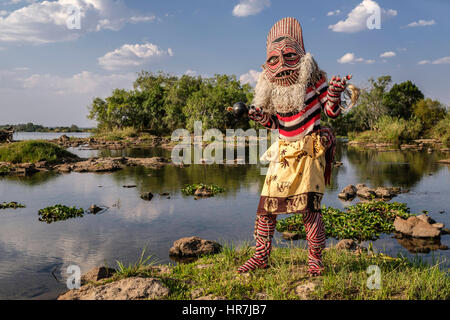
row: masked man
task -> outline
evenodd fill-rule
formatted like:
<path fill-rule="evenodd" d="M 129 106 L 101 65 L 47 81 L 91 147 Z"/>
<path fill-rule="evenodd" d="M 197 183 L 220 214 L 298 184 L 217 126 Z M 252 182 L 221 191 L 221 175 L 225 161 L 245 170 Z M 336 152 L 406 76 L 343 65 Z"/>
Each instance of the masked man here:
<path fill-rule="evenodd" d="M 326 182 L 330 182 L 331 168 L 335 147 L 335 139 L 330 129 L 320 126 L 320 118 L 322 110 L 328 117 L 335 118 L 340 114 L 341 94 L 345 89 L 350 76 L 344 78 L 334 77 L 328 84 L 325 72 L 320 69 L 311 54 L 305 52 L 301 27 L 295 18 L 283 18 L 272 27 L 267 38 L 267 58 L 255 88 L 254 107 L 249 109 L 249 117 L 268 128 L 279 130 L 279 140 L 268 149 L 263 158 L 270 162 L 257 211 L 255 226 L 256 252 L 247 262 L 238 269 L 239 274 L 259 268 L 267 268 L 274 233 L 278 214 L 302 214 L 305 228 L 309 254 L 308 263 L 310 276 L 322 275 L 323 267 L 321 253 L 325 245 L 326 237 L 320 209 Z"/>

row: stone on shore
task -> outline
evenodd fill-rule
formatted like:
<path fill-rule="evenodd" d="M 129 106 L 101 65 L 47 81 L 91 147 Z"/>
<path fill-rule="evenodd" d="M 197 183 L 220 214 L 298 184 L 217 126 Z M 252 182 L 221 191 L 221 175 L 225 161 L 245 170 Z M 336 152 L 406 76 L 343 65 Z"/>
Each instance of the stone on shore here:
<path fill-rule="evenodd" d="M 169 251 L 169 256 L 180 257 L 196 257 L 202 255 L 219 253 L 223 247 L 219 243 L 209 240 L 205 240 L 195 236 L 178 239 L 175 241 Z"/>
<path fill-rule="evenodd" d="M 351 239 L 343 239 L 338 242 L 335 247 L 338 250 L 344 250 L 355 253 L 360 253 L 364 251 L 367 251 L 367 249 L 361 246 L 355 241 Z"/>
<path fill-rule="evenodd" d="M 89 285 L 82 286 L 80 289 L 73 289 L 59 296 L 57 300 L 131 300 L 154 299 L 160 299 L 165 297 L 170 293 L 170 289 L 165 286 L 158 278 L 152 278 L 132 277 L 113 282 L 104 284 L 99 286 Z"/>
<path fill-rule="evenodd" d="M 95 282 L 112 277 L 116 272 L 116 270 L 112 268 L 104 267 L 106 266 L 102 266 L 100 267 L 96 267 L 90 270 L 86 273 L 82 275 L 81 279 L 81 283 L 82 285 L 89 282 Z"/>

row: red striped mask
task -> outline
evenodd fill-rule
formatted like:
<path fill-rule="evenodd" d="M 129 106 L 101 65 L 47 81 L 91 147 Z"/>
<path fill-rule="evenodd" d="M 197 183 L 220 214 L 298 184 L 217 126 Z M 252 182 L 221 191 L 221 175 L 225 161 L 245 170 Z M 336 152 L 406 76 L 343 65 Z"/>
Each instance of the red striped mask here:
<path fill-rule="evenodd" d="M 305 54 L 302 37 L 302 32 L 299 22 L 293 18 L 284 18 L 276 23 L 269 32 L 267 39 L 267 58 L 264 67 L 267 76 L 270 81 L 283 86 L 289 86 L 297 82 L 299 74 L 299 69 L 301 57 Z"/>

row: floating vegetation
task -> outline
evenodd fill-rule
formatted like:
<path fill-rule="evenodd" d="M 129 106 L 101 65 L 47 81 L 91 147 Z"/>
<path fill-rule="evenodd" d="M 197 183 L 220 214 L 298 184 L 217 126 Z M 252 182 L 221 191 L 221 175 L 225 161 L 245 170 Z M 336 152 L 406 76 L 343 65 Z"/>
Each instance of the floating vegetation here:
<path fill-rule="evenodd" d="M 25 205 L 15 202 L 10 202 L 8 203 L 4 202 L 0 204 L 0 209 L 10 209 L 25 208 Z"/>
<path fill-rule="evenodd" d="M 362 241 L 367 240 L 374 240 L 378 239 L 381 233 L 392 233 L 395 229 L 393 225 L 396 216 L 407 218 L 411 216 L 409 208 L 403 203 L 394 202 L 390 203 L 382 201 L 373 201 L 365 203 L 360 203 L 347 207 L 344 211 L 331 207 L 322 207 L 322 218 L 325 226 L 325 230 L 327 237 L 333 237 L 339 239 L 350 239 Z M 278 221 L 276 228 L 278 232 L 290 232 L 298 234 L 301 239 L 306 237 L 303 221 L 303 217 L 300 213 Z"/>
<path fill-rule="evenodd" d="M 226 190 L 225 189 L 213 184 L 209 185 L 203 184 L 204 183 L 200 183 L 198 184 L 188 184 L 183 188 L 180 190 L 186 195 L 194 195 L 197 190 L 202 189 L 200 190 L 205 190 L 209 192 L 213 195 L 224 192 Z"/>
<path fill-rule="evenodd" d="M 11 172 L 11 167 L 9 166 L 0 166 L 0 176 L 7 175 Z"/>
<path fill-rule="evenodd" d="M 68 207 L 64 205 L 57 204 L 53 206 L 47 207 L 43 209 L 40 209 L 38 213 L 39 217 L 39 221 L 44 221 L 42 222 L 50 223 L 58 221 L 62 221 L 73 218 L 83 217 L 84 213 L 84 209 L 80 208 L 72 207 Z"/>

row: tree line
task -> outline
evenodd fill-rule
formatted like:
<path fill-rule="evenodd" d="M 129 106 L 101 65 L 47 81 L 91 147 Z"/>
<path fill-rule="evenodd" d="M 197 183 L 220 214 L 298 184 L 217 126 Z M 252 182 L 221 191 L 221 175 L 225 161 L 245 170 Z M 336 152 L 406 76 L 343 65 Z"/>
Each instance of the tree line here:
<path fill-rule="evenodd" d="M 140 131 L 146 131 L 156 134 L 168 134 L 178 128 L 186 128 L 193 131 L 194 121 L 202 121 L 204 128 L 216 128 L 221 130 L 238 127 L 249 127 L 249 120 L 237 120 L 226 109 L 238 101 L 249 103 L 253 97 L 251 85 L 241 83 L 234 75 L 216 75 L 211 78 L 196 77 L 185 75 L 178 77 L 169 75 L 161 72 L 156 74 L 143 71 L 138 74 L 131 90 L 115 89 L 107 99 L 95 98 L 89 108 L 88 118 L 97 121 L 99 131 L 127 128 L 131 127 Z"/>
<path fill-rule="evenodd" d="M 139 131 L 145 131 L 159 135 L 169 134 L 177 128 L 186 128 L 192 132 L 194 121 L 202 121 L 204 129 L 215 128 L 222 130 L 229 128 L 247 128 L 260 126 L 248 119 L 237 119 L 225 109 L 239 100 L 250 104 L 254 95 L 251 85 L 241 83 L 234 75 L 216 75 L 210 78 L 195 77 L 187 75 L 179 77 L 160 72 L 155 74 L 143 71 L 138 74 L 131 90 L 115 89 L 110 96 L 104 99 L 95 98 L 89 108 L 88 118 L 97 121 L 99 131 L 106 131 L 131 127 Z M 386 75 L 375 79 L 369 79 L 367 88 L 362 88 L 358 105 L 335 120 L 329 119 L 323 115 L 324 124 L 332 126 L 338 135 L 346 135 L 350 132 L 376 131 L 388 122 L 398 124 L 414 132 L 411 137 L 426 134 L 443 119 L 448 117 L 447 107 L 438 101 L 427 98 L 413 82 L 407 81 L 394 85 L 390 76 Z"/>

